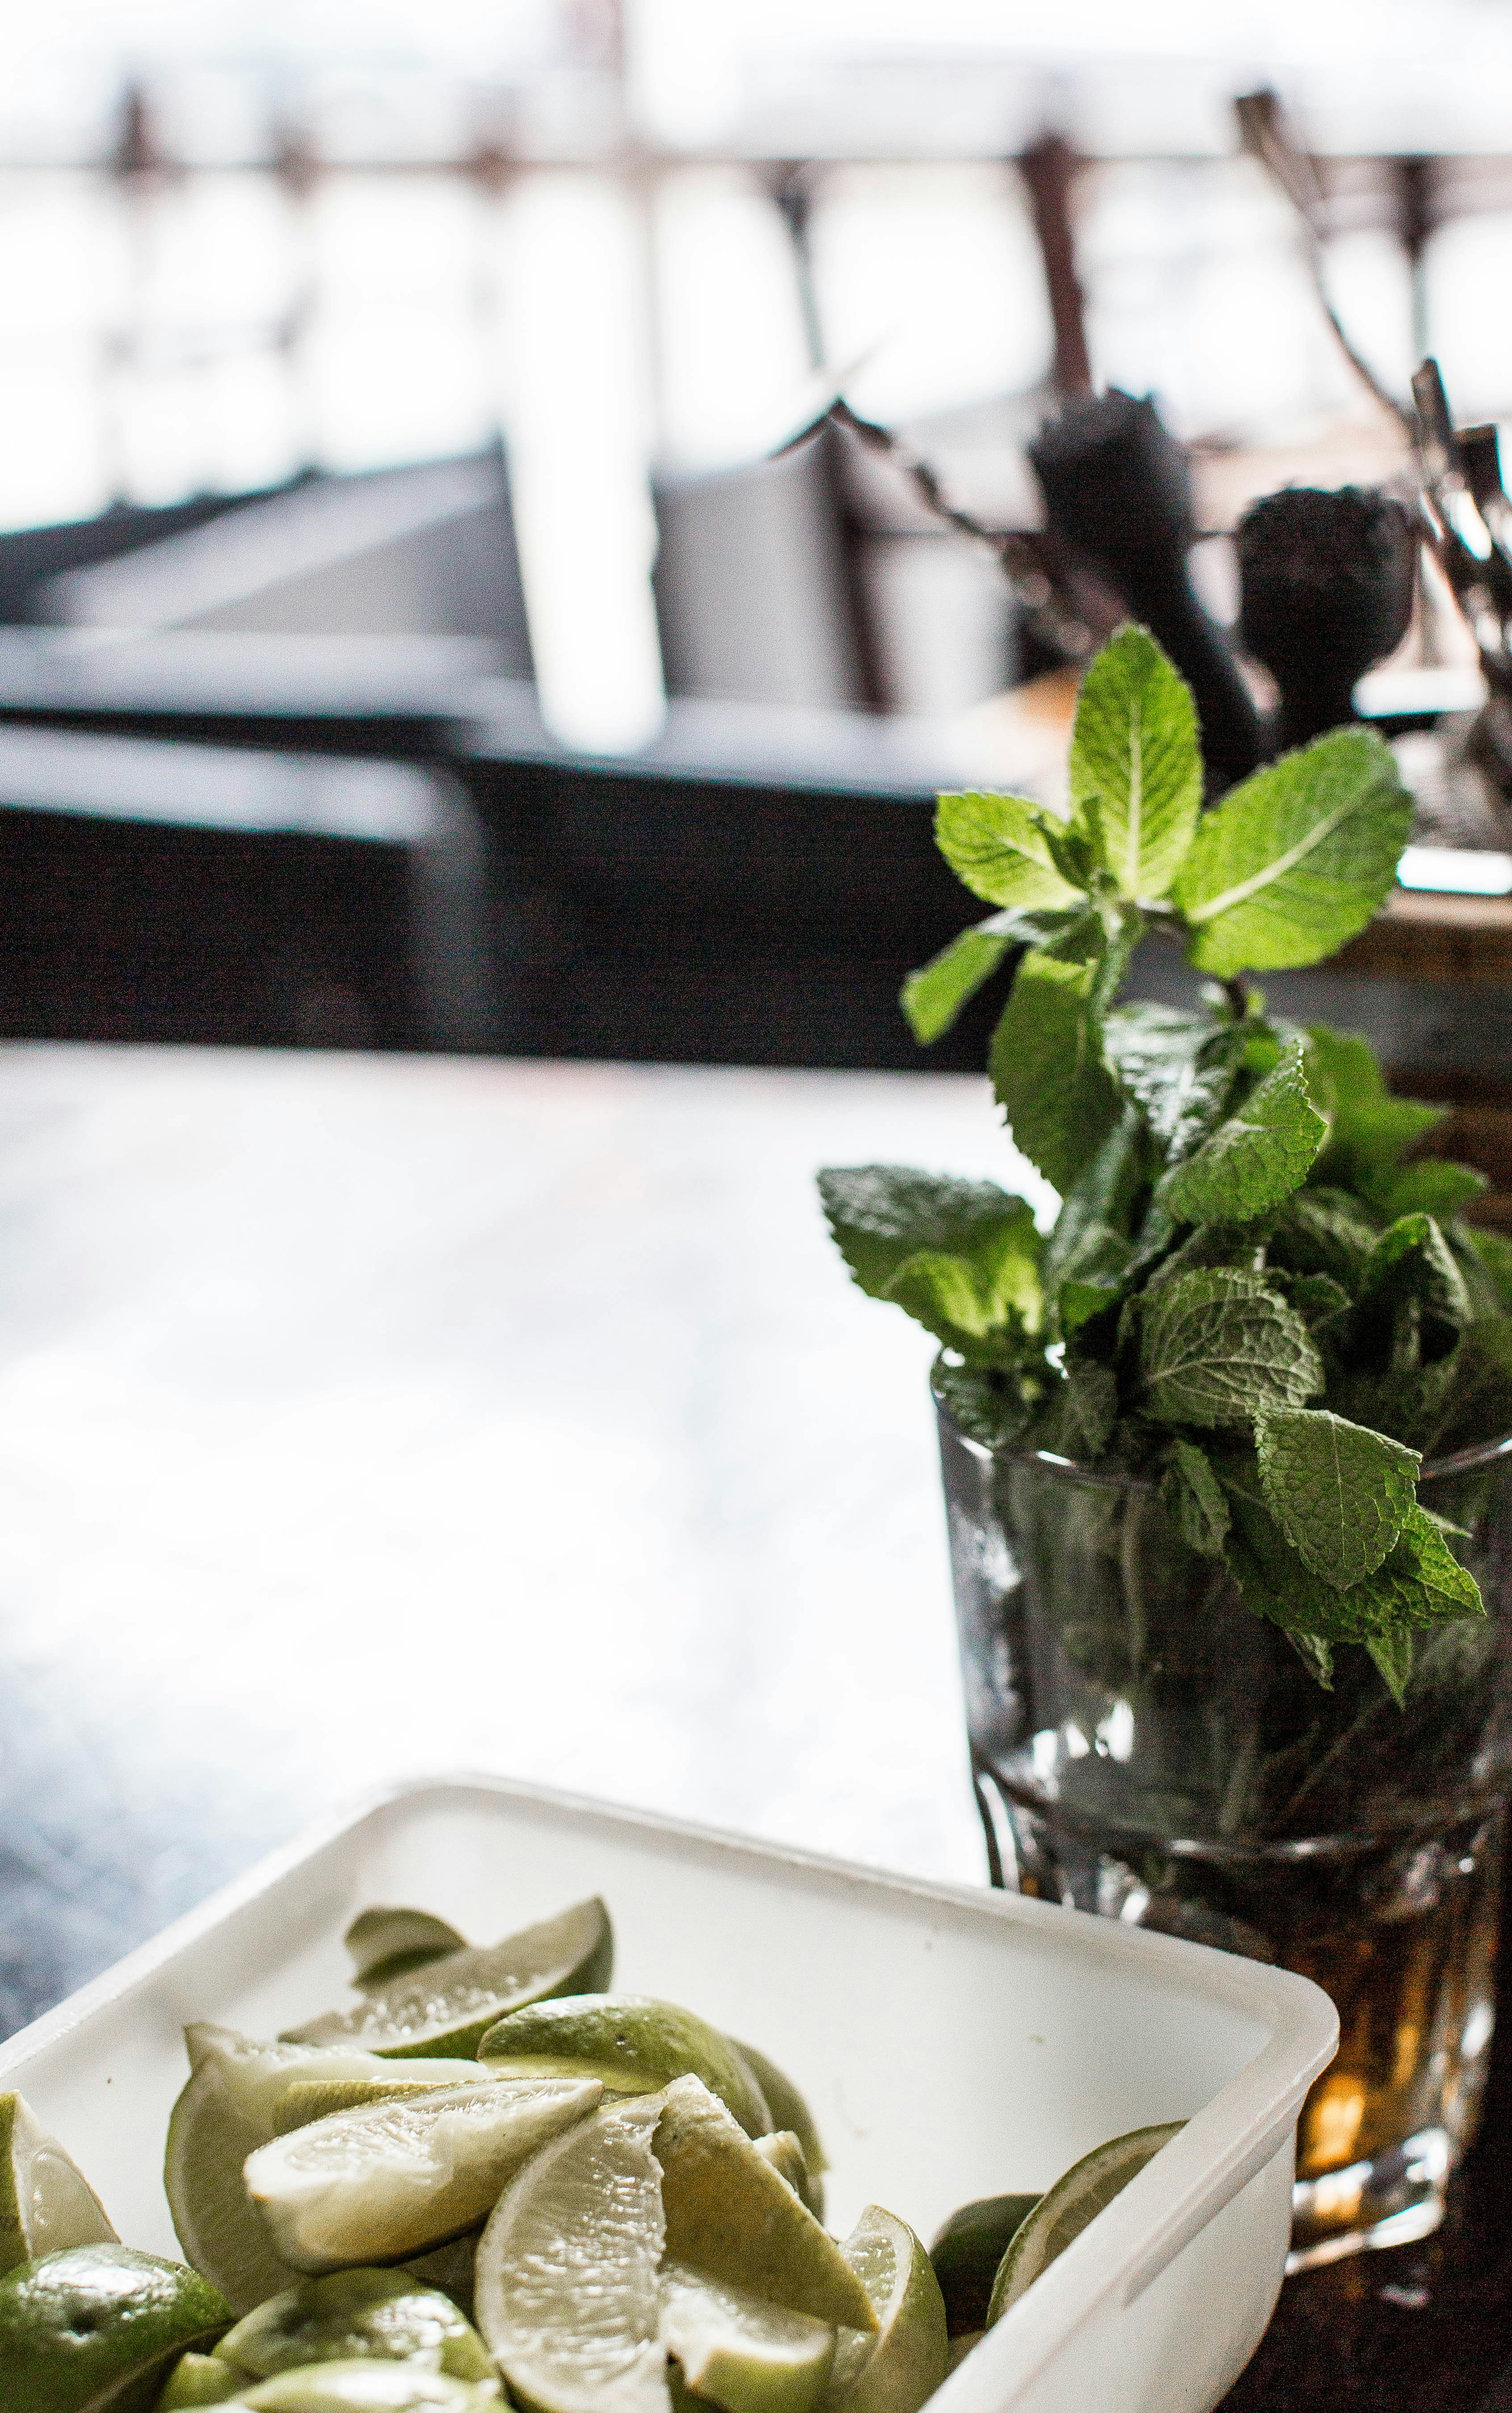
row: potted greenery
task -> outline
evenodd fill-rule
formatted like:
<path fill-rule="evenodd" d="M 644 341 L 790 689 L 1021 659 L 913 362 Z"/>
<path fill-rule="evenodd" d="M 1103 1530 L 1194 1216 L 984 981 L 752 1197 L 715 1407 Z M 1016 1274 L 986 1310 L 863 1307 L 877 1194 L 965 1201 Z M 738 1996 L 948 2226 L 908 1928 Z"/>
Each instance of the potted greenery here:
<path fill-rule="evenodd" d="M 1069 817 L 1009 795 L 941 796 L 936 835 L 951 867 L 993 910 L 905 984 L 904 1011 L 926 1043 L 1020 948 L 989 1063 L 1014 1142 L 1061 1194 L 1048 1232 L 1011 1191 L 889 1166 L 826 1171 L 820 1182 L 832 1230 L 860 1287 L 908 1310 L 941 1342 L 935 1376 L 971 1750 L 995 1874 L 1053 1898 L 1284 1961 L 1323 1982 L 1342 2010 L 1341 2057 L 1313 2091 L 1300 2132 L 1297 2258 L 1424 2233 L 1440 2217 L 1445 2174 L 1470 2137 L 1490 2034 L 1498 1846 L 1512 1769 L 1512 1246 L 1460 1220 L 1482 1177 L 1421 1152 L 1439 1112 L 1391 1096 L 1364 1041 L 1275 1019 L 1244 975 L 1319 962 L 1365 925 L 1391 886 L 1412 814 L 1388 748 L 1365 727 L 1342 727 L 1257 772 L 1207 812 L 1193 699 L 1151 637 L 1125 627 L 1087 672 L 1071 742 Z M 1137 940 L 1152 929 L 1176 937 L 1209 984 L 1204 1012 L 1115 1001 Z"/>

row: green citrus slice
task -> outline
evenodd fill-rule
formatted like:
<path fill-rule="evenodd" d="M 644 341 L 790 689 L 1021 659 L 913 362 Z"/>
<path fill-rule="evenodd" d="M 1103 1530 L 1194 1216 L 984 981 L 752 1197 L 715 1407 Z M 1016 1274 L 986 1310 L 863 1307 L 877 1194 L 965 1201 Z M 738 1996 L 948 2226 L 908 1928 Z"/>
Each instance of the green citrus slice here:
<path fill-rule="evenodd" d="M 818 2219 L 823 2219 L 823 2181 L 810 2172 L 795 2132 L 788 2130 L 773 2132 L 753 2139 L 756 2149 L 778 2172 Z"/>
<path fill-rule="evenodd" d="M 930 2244 L 930 2258 L 944 2300 L 950 2334 L 953 2338 L 984 2330 L 993 2286 L 1001 2262 L 1019 2227 L 1041 2199 L 1035 2193 L 981 2198 L 963 2205 L 945 2221 Z"/>
<path fill-rule="evenodd" d="M 996 2277 L 987 2312 L 987 2327 L 994 2325 L 1049 2265 L 1182 2128 L 1184 2121 L 1144 2128 L 1100 2145 L 1077 2163 L 1046 2193 L 1013 2236 Z"/>
<path fill-rule="evenodd" d="M 221 2366 L 259 2380 L 320 2362 L 367 2359 L 413 2361 L 424 2369 L 470 2382 L 494 2376 L 493 2366 L 479 2336 L 446 2295 L 391 2270 L 354 2270 L 306 2281 L 262 2304 L 232 2329 L 215 2350 Z"/>
<path fill-rule="evenodd" d="M 791 2131 L 797 2137 L 811 2180 L 816 2184 L 829 2166 L 815 2122 L 804 2095 L 781 2069 L 755 2047 L 732 2039 L 734 2047 L 748 2064 L 770 2110 L 773 2129 Z"/>
<path fill-rule="evenodd" d="M 481 2037 L 503 2016 L 543 1997 L 601 1990 L 608 1982 L 613 1954 L 612 1928 L 603 1902 L 594 1897 L 494 1947 L 464 1947 L 372 1988 L 355 2008 L 329 2013 L 286 2033 L 286 2041 L 331 2047 L 356 2046 L 386 2057 L 475 2056 Z"/>
<path fill-rule="evenodd" d="M 242 2180 L 246 2157 L 273 2139 L 280 2105 L 291 2085 L 309 2079 L 392 2082 L 394 2065 L 370 2053 L 254 2040 L 203 2021 L 185 2030 L 192 2073 L 170 2117 L 164 2182 L 176 2231 L 187 2259 L 220 2289 L 235 2311 L 242 2314 L 287 2287 L 300 2275 L 281 2260 Z M 429 2064 L 426 2075 L 457 2082 L 477 2080 L 476 2063 Z"/>
<path fill-rule="evenodd" d="M 501 2395 L 497 2379 L 469 2383 L 423 2370 L 417 2365 L 362 2360 L 293 2370 L 247 2388 L 244 2394 L 231 2401 L 238 2413 L 497 2413 Z"/>
<path fill-rule="evenodd" d="M 170 2372 L 185 2347 L 211 2345 L 229 2321 L 230 2309 L 215 2288 L 190 2269 L 107 2242 L 72 2248 L 18 2267 L 0 2280 L 0 2362 L 6 2406 L 26 2413 L 136 2413 L 155 2405 Z"/>
<path fill-rule="evenodd" d="M 540 2146 L 586 2117 L 600 2103 L 603 2091 L 596 2080 L 541 2078 L 509 2082 L 482 2077 L 473 2084 L 437 2089 L 332 2115 L 265 2143 L 247 2157 L 243 2173 L 245 2189 L 264 2220 L 278 2257 L 295 2270 L 315 2273 L 390 2261 L 430 2251 L 480 2222 L 492 2209 L 508 2180 Z"/>
<path fill-rule="evenodd" d="M 806 2315 L 782 2309 L 746 2290 L 714 2279 L 682 2263 L 665 2263 L 660 2281 L 661 2343 L 675 2359 L 689 2388 L 728 2413 L 810 2413 L 823 2395 L 835 2354 L 835 2329 Z"/>
<path fill-rule="evenodd" d="M 873 2332 L 878 2324 L 865 2286 L 835 2243 L 784 2179 L 697 2077 L 688 2075 L 667 2088 L 653 2147 L 661 2169 L 666 2256 L 774 2302 L 825 2322 Z"/>
<path fill-rule="evenodd" d="M 699 2077 L 752 2138 L 766 2134 L 774 2125 L 768 2107 L 739 2050 L 696 2014 L 669 2002 L 630 1994 L 586 1993 L 541 2002 L 516 2011 L 491 2027 L 479 2042 L 478 2057 L 496 2077 L 585 2075 L 599 2079 L 605 2088 L 619 2095 L 650 2094 L 689 2073 Z"/>
<path fill-rule="evenodd" d="M 14 2093 L 0 2094 L 0 2272 L 73 2246 L 117 2242 L 116 2232 L 90 2185 L 61 2144 L 43 2129 L 22 2096 Z"/>
<path fill-rule="evenodd" d="M 236 2397 L 247 2381 L 247 2374 L 238 2372 L 215 2357 L 187 2351 L 178 2361 L 157 2404 L 156 2413 L 185 2413 L 185 2409 L 222 2404 Z"/>
<path fill-rule="evenodd" d="M 934 2269 L 921 2241 L 906 2224 L 878 2205 L 868 2206 L 839 2250 L 864 2285 L 879 2326 L 873 2338 L 848 2330 L 841 2334 L 828 2404 L 848 2413 L 915 2413 L 947 2376 L 948 2348 L 945 2308 Z"/>
<path fill-rule="evenodd" d="M 383 1906 L 367 1909 L 349 1924 L 342 1939 L 354 1965 L 353 1984 L 366 1990 L 460 1949 L 467 1949 L 467 1939 L 449 1923 L 421 1909 Z"/>
<path fill-rule="evenodd" d="M 514 2398 L 541 2413 L 670 2413 L 665 2350 L 659 2340 L 659 2266 L 663 2240 L 660 2173 L 650 2145 L 663 2106 L 660 2096 L 633 2096 L 614 2102 L 535 2155 L 504 2192 L 483 2232 L 476 2262 L 476 2319 Z"/>
<path fill-rule="evenodd" d="M 282 2137 L 336 2112 L 352 2110 L 393 2100 L 411 2099 L 455 2084 L 476 2082 L 481 2074 L 475 2065 L 460 2061 L 416 2064 L 416 2070 L 438 2070 L 439 2076 L 407 2074 L 402 2065 L 378 2063 L 388 2074 L 384 2077 L 305 2079 L 293 2080 L 282 2096 L 274 2112 L 274 2134 Z M 456 2074 L 467 2070 L 467 2079 Z"/>

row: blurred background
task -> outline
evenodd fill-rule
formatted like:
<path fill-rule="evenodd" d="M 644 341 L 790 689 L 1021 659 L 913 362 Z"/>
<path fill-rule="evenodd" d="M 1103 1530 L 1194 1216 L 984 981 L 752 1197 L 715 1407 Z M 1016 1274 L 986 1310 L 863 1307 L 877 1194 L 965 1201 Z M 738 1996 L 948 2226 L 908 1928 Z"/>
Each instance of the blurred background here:
<path fill-rule="evenodd" d="M 928 856 L 928 797 L 963 778 L 1055 794 L 1079 650 L 1047 621 L 1040 586 L 941 523 L 891 463 L 830 425 L 787 450 L 835 393 L 917 450 L 965 510 L 994 529 L 1044 532 L 1046 506 L 1027 449 L 1047 417 L 1090 392 L 1150 396 L 1191 467 L 1191 581 L 1220 631 L 1238 611 L 1232 529 L 1250 501 L 1290 482 L 1416 491 L 1399 400 L 1420 356 L 1435 352 L 1460 424 L 1512 414 L 1512 14 L 1497 0 L 1258 0 L 1223 8 L 1071 0 L 1052 13 L 974 0 L 67 0 L 9 20 L 0 44 L 0 1029 L 10 1035 L 182 1039 L 876 1066 L 917 1061 L 893 1005 L 899 975 L 956 925 L 956 892 Z M 1512 906 L 1405 910 L 1327 977 L 1393 1061 L 1454 1096 L 1512 1037 L 1500 993 Z M 1512 885 L 1506 802 L 1444 739 L 1482 700 L 1474 644 L 1442 581 L 1427 570 L 1406 644 L 1360 690 L 1419 793 L 1422 842 L 1483 859 L 1416 877 L 1451 896 Z M 1238 134 L 1237 97 L 1271 93 L 1312 181 L 1311 225 Z M 980 1015 L 931 1062 L 980 1062 Z M 1350 367 L 1326 303 L 1381 391 Z"/>

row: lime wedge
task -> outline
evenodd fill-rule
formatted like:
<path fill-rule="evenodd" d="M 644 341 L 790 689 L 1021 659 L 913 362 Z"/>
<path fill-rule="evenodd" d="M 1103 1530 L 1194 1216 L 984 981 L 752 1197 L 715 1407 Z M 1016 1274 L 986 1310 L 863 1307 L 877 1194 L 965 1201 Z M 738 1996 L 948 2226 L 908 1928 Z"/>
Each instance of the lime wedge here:
<path fill-rule="evenodd" d="M 809 2413 L 822 2398 L 834 2356 L 836 2334 L 832 2328 L 803 2314 L 787 2311 L 744 2290 L 711 2278 L 686 2265 L 674 2262 L 664 2265 L 660 2282 L 661 2343 L 677 2361 L 689 2387 L 729 2413 Z"/>
<path fill-rule="evenodd" d="M 654 2093 L 686 2074 L 697 2075 L 753 2139 L 774 2126 L 768 2107 L 739 2051 L 698 2015 L 668 2002 L 630 1994 L 586 1993 L 541 2002 L 514 2012 L 490 2028 L 478 2045 L 478 2057 L 496 2077 L 585 2075 L 599 2079 L 606 2089 L 624 2095 Z"/>
<path fill-rule="evenodd" d="M 411 2099 L 455 2084 L 476 2082 L 481 2074 L 475 2065 L 461 2060 L 417 2065 L 417 2069 L 438 2069 L 440 2076 L 406 2075 L 400 2065 L 378 2063 L 389 2074 L 384 2077 L 343 2079 L 334 2078 L 295 2080 L 286 2090 L 276 2108 L 274 2124 L 274 2135 L 285 2136 L 334 2113 L 360 2109 L 393 2100 Z M 469 2074 L 466 2080 L 454 2074 L 465 2069 Z"/>
<path fill-rule="evenodd" d="M 601 1990 L 607 1983 L 613 1958 L 612 1929 L 604 1903 L 596 1897 L 494 1947 L 462 1948 L 372 1988 L 359 2006 L 347 2012 L 331 2012 L 287 2033 L 285 2040 L 326 2047 L 357 2046 L 389 2058 L 475 2056 L 480 2039 L 502 2016 L 547 1996 Z"/>
<path fill-rule="evenodd" d="M 986 2325 L 992 2327 L 1047 2267 L 1184 2126 L 1184 2121 L 1140 2129 L 1099 2146 L 1078 2162 L 1044 2196 L 1015 2234 L 997 2273 L 988 2308 Z"/>
<path fill-rule="evenodd" d="M 185 2409 L 222 2404 L 236 2397 L 247 2381 L 248 2374 L 237 2371 L 216 2357 L 189 2352 L 181 2357 L 157 2404 L 157 2413 L 185 2413 Z"/>
<path fill-rule="evenodd" d="M 754 2046 L 736 2042 L 734 2048 L 748 2064 L 767 2103 L 775 2130 L 791 2130 L 798 2139 L 811 2180 L 816 2184 L 829 2165 L 816 2125 L 805 2097 L 786 2074 Z"/>
<path fill-rule="evenodd" d="M 791 2130 L 775 2132 L 754 2139 L 756 2149 L 773 2167 L 819 2219 L 823 2220 L 823 2182 L 809 2171 L 797 2136 Z"/>
<path fill-rule="evenodd" d="M 366 2052 L 259 2042 L 211 2023 L 196 2023 L 185 2032 L 193 2072 L 170 2118 L 164 2184 L 179 2240 L 189 2261 L 219 2288 L 236 2312 L 245 2312 L 288 2287 L 299 2274 L 282 2262 L 244 2186 L 242 2173 L 247 2156 L 273 2139 L 279 2105 L 293 2083 L 315 2079 L 393 2080 L 394 2065 Z M 456 2082 L 477 2080 L 476 2063 L 431 2064 L 426 2073 Z"/>
<path fill-rule="evenodd" d="M 261 2213 L 278 2257 L 293 2269 L 315 2273 L 386 2262 L 431 2250 L 481 2221 L 492 2209 L 508 2180 L 540 2146 L 586 2117 L 600 2103 L 603 2091 L 596 2080 L 547 2078 L 501 2082 L 486 2077 L 470 2085 L 423 2090 L 417 2095 L 334 2114 L 264 2144 L 247 2158 L 243 2174 L 246 2191 Z"/>
<path fill-rule="evenodd" d="M 353 1984 L 365 1990 L 467 1947 L 467 1939 L 447 1922 L 422 1910 L 401 1907 L 374 1907 L 363 1912 L 348 1927 L 343 1940 L 354 1965 Z"/>
<path fill-rule="evenodd" d="M 865 2287 L 832 2238 L 703 2082 L 689 2075 L 667 2088 L 653 2146 L 661 2171 L 667 2256 L 790 2310 L 803 2312 L 822 2321 L 873 2331 L 878 2325 Z"/>
<path fill-rule="evenodd" d="M 117 2234 L 95 2194 L 62 2145 L 43 2129 L 20 2094 L 0 2093 L 0 2272 L 69 2247 L 117 2242 Z"/>
<path fill-rule="evenodd" d="M 966 2203 L 946 2220 L 930 2244 L 930 2257 L 945 2304 L 949 2331 L 952 2338 L 984 2330 L 996 2272 L 1018 2228 L 1041 2199 L 1037 2194 L 998 2196 Z"/>
<path fill-rule="evenodd" d="M 906 2224 L 880 2206 L 869 2205 L 839 2251 L 866 2287 L 879 2327 L 874 2337 L 843 2331 L 838 2346 L 829 2405 L 847 2413 L 915 2413 L 947 2376 L 948 2357 L 945 2308 L 932 2264 L 920 2240 Z"/>
<path fill-rule="evenodd" d="M 477 2254 L 476 2318 L 513 2396 L 541 2413 L 670 2413 L 665 2350 L 659 2340 L 658 2269 L 663 2239 L 660 2169 L 650 2149 L 663 2100 L 650 2095 L 614 2102 L 535 2156 L 508 2187 L 486 2226 Z"/>
<path fill-rule="evenodd" d="M 414 2365 L 357 2361 L 290 2371 L 251 2387 L 232 2402 L 235 2408 L 253 2408 L 255 2413 L 497 2413 L 501 2394 L 497 2379 L 472 2384 L 427 2372 Z"/>
<path fill-rule="evenodd" d="M 27 2413 L 109 2413 L 139 2405 L 152 2406 L 185 2347 L 209 2346 L 227 2325 L 230 2310 L 214 2287 L 191 2270 L 116 2243 L 96 2243 L 62 2251 L 19 2267 L 0 2280 L 0 2362 L 6 2407 Z"/>
<path fill-rule="evenodd" d="M 306 2281 L 259 2307 L 232 2329 L 215 2350 L 220 2366 L 259 2380 L 316 2363 L 368 2359 L 408 2361 L 449 2377 L 473 2381 L 493 2377 L 493 2366 L 480 2338 L 445 2295 L 394 2272 L 361 2269 Z"/>

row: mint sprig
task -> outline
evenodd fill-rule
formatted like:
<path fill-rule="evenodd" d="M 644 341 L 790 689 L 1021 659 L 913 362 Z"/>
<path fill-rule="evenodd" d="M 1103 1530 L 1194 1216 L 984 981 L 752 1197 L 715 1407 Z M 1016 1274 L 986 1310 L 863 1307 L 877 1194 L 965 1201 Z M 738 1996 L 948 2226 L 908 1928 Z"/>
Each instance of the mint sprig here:
<path fill-rule="evenodd" d="M 993 1086 L 1015 1142 L 1062 1196 L 1054 1229 L 1040 1235 L 1027 1202 L 997 1187 L 871 1165 L 820 1177 L 831 1229 L 862 1289 L 906 1310 L 942 1342 L 935 1389 L 958 1427 L 994 1450 L 1040 1446 L 1152 1480 L 1191 1548 L 1225 1562 L 1250 1608 L 1281 1625 L 1320 1683 L 1342 1645 L 1364 1649 L 1399 1701 L 1411 1682 L 1415 1632 L 1483 1611 L 1474 1580 L 1415 1494 L 1421 1458 L 1512 1430 L 1512 1245 L 1459 1220 L 1483 1183 L 1470 1168 L 1422 1154 L 1442 1111 L 1395 1098 L 1363 1039 L 1273 1023 L 1239 974 L 1317 962 L 1364 925 L 1389 890 L 1412 810 L 1388 750 L 1366 729 L 1340 729 L 1254 774 L 1202 816 L 1203 771 L 1192 697 L 1152 638 L 1122 629 L 1086 674 L 1072 739 L 1068 817 L 1027 799 L 970 792 L 940 799 L 940 847 L 967 887 L 994 909 L 904 984 L 903 1007 L 922 1042 L 939 1036 L 990 978 L 1011 979 L 989 1053 Z M 1204 1014 L 1115 1000 L 1134 945 L 1151 926 L 1183 940 L 1192 964 L 1225 981 Z"/>

